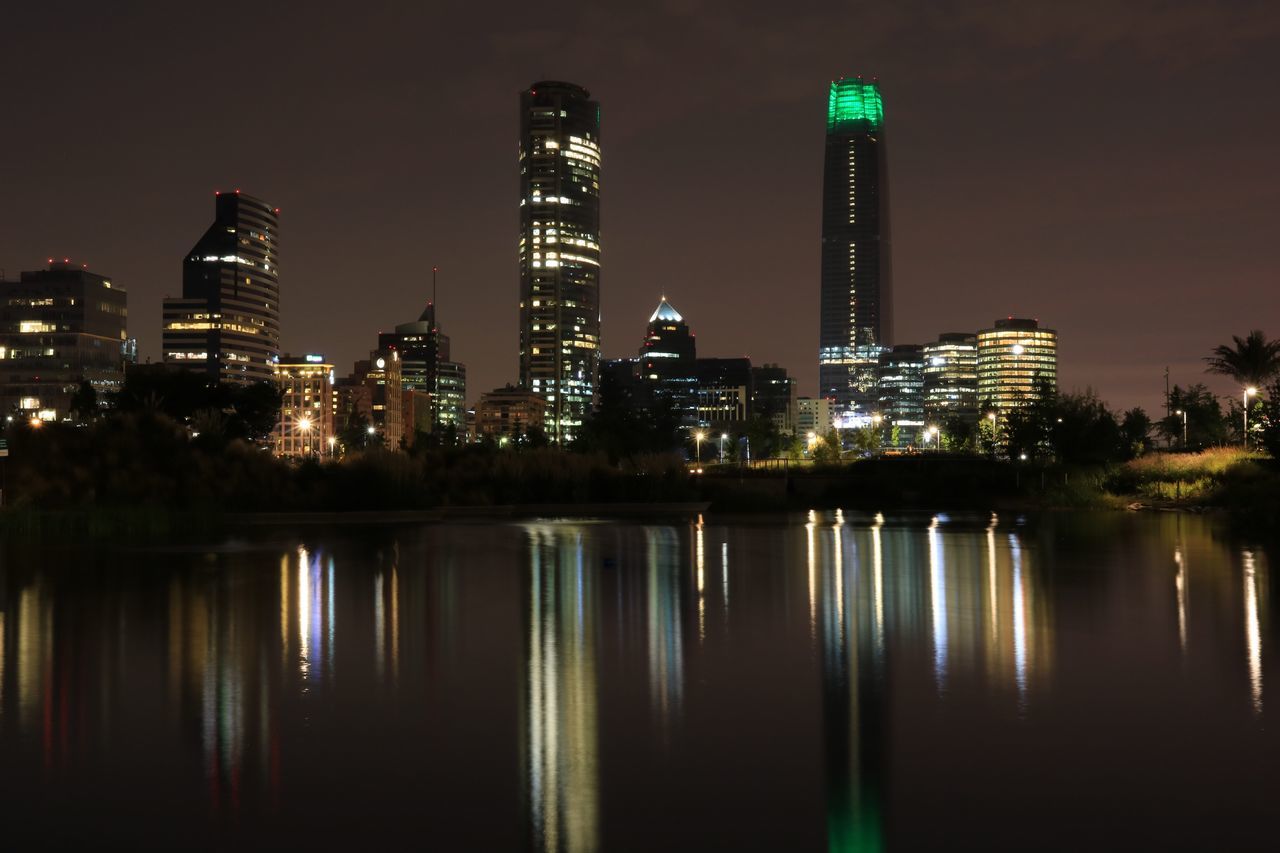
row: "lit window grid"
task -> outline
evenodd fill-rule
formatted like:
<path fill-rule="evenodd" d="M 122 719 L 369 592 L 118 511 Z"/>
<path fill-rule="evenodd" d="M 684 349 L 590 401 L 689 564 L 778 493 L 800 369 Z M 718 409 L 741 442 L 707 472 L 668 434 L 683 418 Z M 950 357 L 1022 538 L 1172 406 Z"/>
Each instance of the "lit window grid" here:
<path fill-rule="evenodd" d="M 1016 408 L 1038 400 L 1042 383 L 1048 382 L 1049 393 L 1056 393 L 1057 337 L 1056 332 L 1040 329 L 997 329 L 981 332 L 978 336 L 978 394 L 980 407 L 1004 410 Z"/>
<path fill-rule="evenodd" d="M 280 416 L 274 434 L 275 454 L 282 457 L 328 456 L 332 451 L 329 439 L 335 437 L 334 426 L 335 401 L 331 379 L 333 365 L 312 363 L 303 365 L 276 365 L 276 380 L 282 394 Z M 310 423 L 308 429 L 303 430 L 299 424 L 305 417 Z"/>

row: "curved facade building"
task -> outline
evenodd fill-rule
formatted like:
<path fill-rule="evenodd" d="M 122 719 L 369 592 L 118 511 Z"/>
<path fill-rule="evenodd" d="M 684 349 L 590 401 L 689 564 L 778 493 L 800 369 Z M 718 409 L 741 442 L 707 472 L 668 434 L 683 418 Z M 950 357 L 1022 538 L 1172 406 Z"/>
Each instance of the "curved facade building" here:
<path fill-rule="evenodd" d="M 820 320 L 820 396 L 835 398 L 842 417 L 868 417 L 874 409 L 876 373 L 882 348 L 892 344 L 892 286 L 886 151 L 883 132 L 884 115 L 879 83 L 858 78 L 833 80 L 829 92 L 823 182 Z"/>
<path fill-rule="evenodd" d="M 1057 334 L 1055 330 L 1040 327 L 1037 320 L 1010 318 L 995 320 L 993 328 L 980 331 L 977 336 L 978 404 L 985 411 L 995 410 L 1006 411 L 1042 400 L 1056 392 L 1057 352 Z"/>
<path fill-rule="evenodd" d="M 273 382 L 280 349 L 279 306 L 279 209 L 237 190 L 216 193 L 215 219 L 183 261 L 183 297 L 165 299 L 163 305 L 163 361 L 207 373 L 211 380 L 238 383 Z"/>
<path fill-rule="evenodd" d="M 520 148 L 520 384 L 546 400 L 546 428 L 551 439 L 561 444 L 575 437 L 593 403 L 598 377 L 600 349 L 600 108 L 586 89 L 569 83 L 547 81 L 535 83 L 520 94 L 521 131 Z"/>

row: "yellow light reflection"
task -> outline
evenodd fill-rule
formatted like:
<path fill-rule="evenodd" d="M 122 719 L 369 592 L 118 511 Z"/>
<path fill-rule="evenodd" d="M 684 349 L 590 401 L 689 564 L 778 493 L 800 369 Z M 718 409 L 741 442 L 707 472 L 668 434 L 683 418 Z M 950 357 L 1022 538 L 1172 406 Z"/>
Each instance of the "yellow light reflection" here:
<path fill-rule="evenodd" d="M 38 583 L 24 588 L 20 595 L 18 609 L 16 671 L 18 698 L 18 717 L 20 729 L 30 731 L 39 721 L 45 680 L 52 669 L 52 623 L 51 604 Z"/>
<path fill-rule="evenodd" d="M 529 524 L 531 589 L 529 593 L 527 769 L 533 830 L 537 845 L 545 851 L 587 851 L 599 848 L 597 685 L 596 681 L 594 584 L 585 564 L 582 528 L 575 526 Z"/>
<path fill-rule="evenodd" d="M 281 554 L 279 574 L 280 596 L 280 631 L 281 657 L 282 663 L 287 662 L 289 642 L 289 609 L 290 605 L 289 582 L 289 563 L 287 554 Z"/>
<path fill-rule="evenodd" d="M 393 681 L 398 679 L 399 671 L 400 623 L 399 617 L 398 572 L 393 565 L 390 578 L 391 588 L 391 635 L 390 639 L 391 655 L 391 669 Z"/>

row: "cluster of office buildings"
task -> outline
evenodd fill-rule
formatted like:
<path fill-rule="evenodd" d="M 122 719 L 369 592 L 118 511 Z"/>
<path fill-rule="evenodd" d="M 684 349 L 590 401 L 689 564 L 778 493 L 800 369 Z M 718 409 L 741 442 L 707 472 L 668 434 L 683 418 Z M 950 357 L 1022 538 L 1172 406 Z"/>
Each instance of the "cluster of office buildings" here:
<path fill-rule="evenodd" d="M 825 433 L 832 428 L 882 427 L 885 440 L 903 446 L 926 443 L 933 427 L 952 417 L 972 421 L 1026 404 L 1056 389 L 1056 334 L 1034 321 L 1009 317 L 980 332 L 945 334 L 925 345 L 895 343 L 884 107 L 878 82 L 844 77 L 829 85 L 822 202 L 818 396 L 799 399 L 794 379 L 776 365 L 752 365 L 748 359 L 699 357 L 689 325 L 664 296 L 651 317 L 635 358 L 601 359 L 600 104 L 581 86 L 552 80 L 536 83 L 520 93 L 518 382 L 482 395 L 473 413 L 466 410 L 466 367 L 451 359 L 450 341 L 437 324 L 434 290 L 419 318 L 377 335 L 376 346 L 344 376 L 321 354 L 290 356 L 280 350 L 279 209 L 238 190 L 216 194 L 214 220 L 183 260 L 182 295 L 163 300 L 163 369 L 187 369 L 224 383 L 276 382 L 284 394 L 275 450 L 285 456 L 335 453 L 341 436 L 359 426 L 378 442 L 394 448 L 439 429 L 463 436 L 521 437 L 535 427 L 561 445 L 579 435 L 606 383 L 628 405 L 651 412 L 660 402 L 684 429 L 725 428 L 762 416 L 782 432 Z M 82 381 L 102 392 L 120 387 L 126 367 L 136 362 L 137 343 L 127 336 L 126 294 L 106 277 L 51 258 L 49 268 L 0 283 L 0 403 L 11 416 L 54 421 L 68 416 Z"/>
<path fill-rule="evenodd" d="M 274 440 L 276 452 L 290 457 L 336 453 L 339 433 L 357 427 L 367 431 L 364 442 L 398 447 L 425 433 L 465 426 L 466 367 L 450 359 L 450 340 L 437 325 L 434 293 L 419 318 L 376 336 L 376 347 L 343 377 L 323 354 L 293 356 L 280 352 L 279 208 L 238 190 L 216 193 L 214 219 L 182 261 L 182 295 L 163 299 L 162 363 L 137 366 L 137 342 L 127 334 L 127 294 L 107 277 L 51 258 L 48 269 L 21 273 L 17 281 L 0 280 L 0 396 L 7 417 L 42 422 L 70 418 L 84 381 L 102 398 L 121 387 L 127 370 L 185 370 L 217 383 L 274 383 L 281 389 L 283 401 Z"/>
<path fill-rule="evenodd" d="M 572 440 L 606 383 L 617 386 L 628 405 L 651 411 L 659 398 L 688 430 L 729 428 L 758 415 L 769 418 L 781 431 L 825 433 L 832 428 L 881 427 L 885 442 L 902 446 L 922 445 L 944 421 L 955 418 L 974 423 L 1056 392 L 1056 333 L 1033 320 L 1008 317 L 981 331 L 944 334 L 926 345 L 895 344 L 888 177 L 883 100 L 878 82 L 857 77 L 833 80 L 828 91 L 823 185 L 819 341 L 819 395 L 797 399 L 794 381 L 777 366 L 753 367 L 746 358 L 698 358 L 690 329 L 665 297 L 652 316 L 637 357 L 603 361 L 600 346 L 600 106 L 583 87 L 552 81 L 538 82 L 521 94 L 520 187 L 520 382 L 482 397 L 476 416 L 478 430 L 507 437 L 536 423 L 556 442 Z"/>

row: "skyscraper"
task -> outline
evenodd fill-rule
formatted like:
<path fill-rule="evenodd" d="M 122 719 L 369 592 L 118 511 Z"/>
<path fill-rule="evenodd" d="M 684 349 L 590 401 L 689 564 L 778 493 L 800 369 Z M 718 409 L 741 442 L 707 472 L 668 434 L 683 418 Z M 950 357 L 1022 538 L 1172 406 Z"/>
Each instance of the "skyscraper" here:
<path fill-rule="evenodd" d="M 549 81 L 535 83 L 520 94 L 521 129 L 520 148 L 520 383 L 546 400 L 546 431 L 553 441 L 562 443 L 574 438 L 592 405 L 597 383 L 600 349 L 599 283 L 600 279 L 599 189 L 600 171 L 600 109 L 587 90 L 569 83 Z"/>
<path fill-rule="evenodd" d="M 211 380 L 241 383 L 274 380 L 274 364 L 280 353 L 278 258 L 279 254 L 278 231 L 279 209 L 237 190 L 216 193 L 214 221 L 183 261 L 183 296 L 163 299 L 163 361 L 205 372 Z"/>
<path fill-rule="evenodd" d="M 649 319 L 644 340 L 639 350 L 638 367 L 640 380 L 650 391 L 653 398 L 665 398 L 663 404 L 668 405 L 678 424 L 682 427 L 691 428 L 696 425 L 697 400 L 696 341 L 688 325 L 678 311 L 664 297 Z"/>
<path fill-rule="evenodd" d="M 380 349 L 395 349 L 399 351 L 402 365 L 402 380 L 405 388 L 420 391 L 429 395 L 429 411 L 420 418 L 433 430 L 451 427 L 461 431 L 464 427 L 466 369 L 464 365 L 450 361 L 450 338 L 441 331 L 436 318 L 436 304 L 433 285 L 433 298 L 429 301 L 416 322 L 397 324 L 393 333 L 379 333 L 378 344 Z"/>
<path fill-rule="evenodd" d="M 823 185 L 820 321 L 820 396 L 835 398 L 843 416 L 866 419 L 875 407 L 876 370 L 882 348 L 892 344 L 892 286 L 886 151 L 883 133 L 883 104 L 878 83 L 857 77 L 832 81 L 829 92 Z"/>

